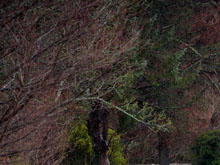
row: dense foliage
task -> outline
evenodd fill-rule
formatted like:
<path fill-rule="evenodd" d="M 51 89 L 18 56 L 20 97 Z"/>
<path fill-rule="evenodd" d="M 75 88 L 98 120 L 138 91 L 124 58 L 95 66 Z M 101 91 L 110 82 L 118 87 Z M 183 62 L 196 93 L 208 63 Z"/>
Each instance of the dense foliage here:
<path fill-rule="evenodd" d="M 29 164 L 82 164 L 90 163 L 94 157 L 94 146 L 99 146 L 97 152 L 103 151 L 109 154 L 104 158 L 107 165 L 109 160 L 113 165 L 131 163 L 158 163 L 158 158 L 166 157 L 166 164 L 169 164 L 168 159 L 172 161 L 190 161 L 189 154 L 189 149 L 195 138 L 208 129 L 219 126 L 220 60 L 219 56 L 220 46 L 220 7 L 218 1 L 200 0 L 128 0 L 124 1 L 108 0 L 47 0 L 43 1 L 33 0 L 5 0 L 0 5 L 0 38 L 2 42 L 0 46 L 0 165 L 6 158 L 8 162 L 19 161 Z M 79 121 L 90 123 L 91 133 L 85 125 L 78 125 Z"/>
<path fill-rule="evenodd" d="M 88 130 L 85 124 L 77 124 L 71 132 L 69 136 L 69 146 L 66 152 L 65 160 L 63 160 L 63 164 L 66 165 L 90 165 L 92 159 L 94 155 L 94 153 L 92 149 L 92 142 L 88 134 Z M 110 145 L 109 152 L 108 151 L 110 163 L 113 165 L 126 165 L 126 161 L 122 153 L 123 149 L 123 148 L 120 141 L 120 135 L 117 135 L 115 131 L 111 129 L 109 129 L 109 133 L 108 137 Z"/>
<path fill-rule="evenodd" d="M 196 143 L 192 149 L 192 153 L 193 165 L 216 165 L 220 164 L 220 130 L 215 130 L 205 133 L 199 137 Z"/>

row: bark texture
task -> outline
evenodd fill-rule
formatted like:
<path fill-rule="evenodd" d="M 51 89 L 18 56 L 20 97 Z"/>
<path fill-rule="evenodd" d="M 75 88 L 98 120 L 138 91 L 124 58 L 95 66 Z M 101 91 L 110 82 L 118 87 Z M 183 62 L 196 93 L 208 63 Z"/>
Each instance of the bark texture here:
<path fill-rule="evenodd" d="M 93 107 L 92 111 L 89 115 L 88 123 L 88 127 L 89 135 L 91 136 L 93 144 L 94 156 L 92 163 L 92 164 L 97 165 L 110 165 L 110 163 L 108 157 L 108 152 L 109 148 L 107 139 L 108 135 L 108 118 L 109 112 L 105 109 L 101 103 L 96 102 Z"/>
<path fill-rule="evenodd" d="M 170 161 L 169 163 L 169 150 L 167 140 L 167 136 L 165 135 L 162 134 L 164 133 L 159 133 L 159 143 L 158 147 L 159 153 L 159 164 L 162 165 L 169 165 Z"/>

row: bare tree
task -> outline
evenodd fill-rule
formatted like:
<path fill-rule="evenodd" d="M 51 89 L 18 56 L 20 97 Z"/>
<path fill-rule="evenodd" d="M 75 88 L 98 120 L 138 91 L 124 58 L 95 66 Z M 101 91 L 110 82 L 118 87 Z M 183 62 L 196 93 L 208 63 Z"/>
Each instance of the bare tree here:
<path fill-rule="evenodd" d="M 113 66 L 127 58 L 125 53 L 133 47 L 138 35 L 136 28 L 126 31 L 126 21 L 124 21 L 127 13 L 122 10 L 126 4 L 121 1 L 117 2 L 87 1 L 73 1 L 69 0 L 61 1 L 39 1 L 29 0 L 27 1 L 5 1 L 1 4 L 0 37 L 2 42 L 0 46 L 0 137 L 0 157 L 8 156 L 11 161 L 23 161 L 32 162 L 36 164 L 49 164 L 47 163 L 59 164 L 62 159 L 62 153 L 65 149 L 65 138 L 66 134 L 65 129 L 74 117 L 71 115 L 76 106 L 75 101 L 83 96 L 91 96 L 99 94 L 105 86 L 100 84 L 107 84 L 106 78 L 111 72 Z"/>

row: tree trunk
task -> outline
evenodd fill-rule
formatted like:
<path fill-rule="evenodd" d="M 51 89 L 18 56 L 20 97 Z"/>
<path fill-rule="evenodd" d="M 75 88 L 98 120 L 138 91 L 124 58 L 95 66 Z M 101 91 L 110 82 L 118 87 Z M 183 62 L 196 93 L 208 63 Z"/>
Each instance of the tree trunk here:
<path fill-rule="evenodd" d="M 94 106 L 92 107 L 92 111 L 89 115 L 88 124 L 88 132 L 91 137 L 93 143 L 94 157 L 92 161 L 92 164 L 97 165 L 110 165 L 110 163 L 108 157 L 108 150 L 109 150 L 107 138 L 108 136 L 108 118 L 109 112 L 105 109 L 101 103 L 96 102 Z"/>
<path fill-rule="evenodd" d="M 159 143 L 158 147 L 159 153 L 159 164 L 162 165 L 169 165 L 169 150 L 167 140 L 167 136 L 162 133 L 159 133 Z"/>

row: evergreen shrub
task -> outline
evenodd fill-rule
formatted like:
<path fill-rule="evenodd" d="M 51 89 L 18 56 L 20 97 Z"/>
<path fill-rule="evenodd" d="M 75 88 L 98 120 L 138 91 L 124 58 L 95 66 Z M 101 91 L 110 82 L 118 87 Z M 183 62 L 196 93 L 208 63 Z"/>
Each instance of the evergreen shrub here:
<path fill-rule="evenodd" d="M 69 136 L 68 143 L 69 141 L 69 147 L 66 153 L 66 156 L 64 162 L 63 160 L 63 165 L 91 165 L 92 157 L 93 159 L 94 153 L 92 147 L 92 142 L 90 137 L 88 134 L 88 130 L 85 124 L 79 124 L 72 130 Z M 109 128 L 109 133 L 108 138 L 110 142 L 109 153 L 109 158 L 111 165 L 126 165 L 126 159 L 124 158 L 122 153 L 123 147 L 120 143 L 120 135 L 116 135 L 114 130 L 110 129 Z"/>
<path fill-rule="evenodd" d="M 192 165 L 219 165 L 220 163 L 220 130 L 214 130 L 204 134 L 199 137 L 196 143 L 192 148 Z"/>

